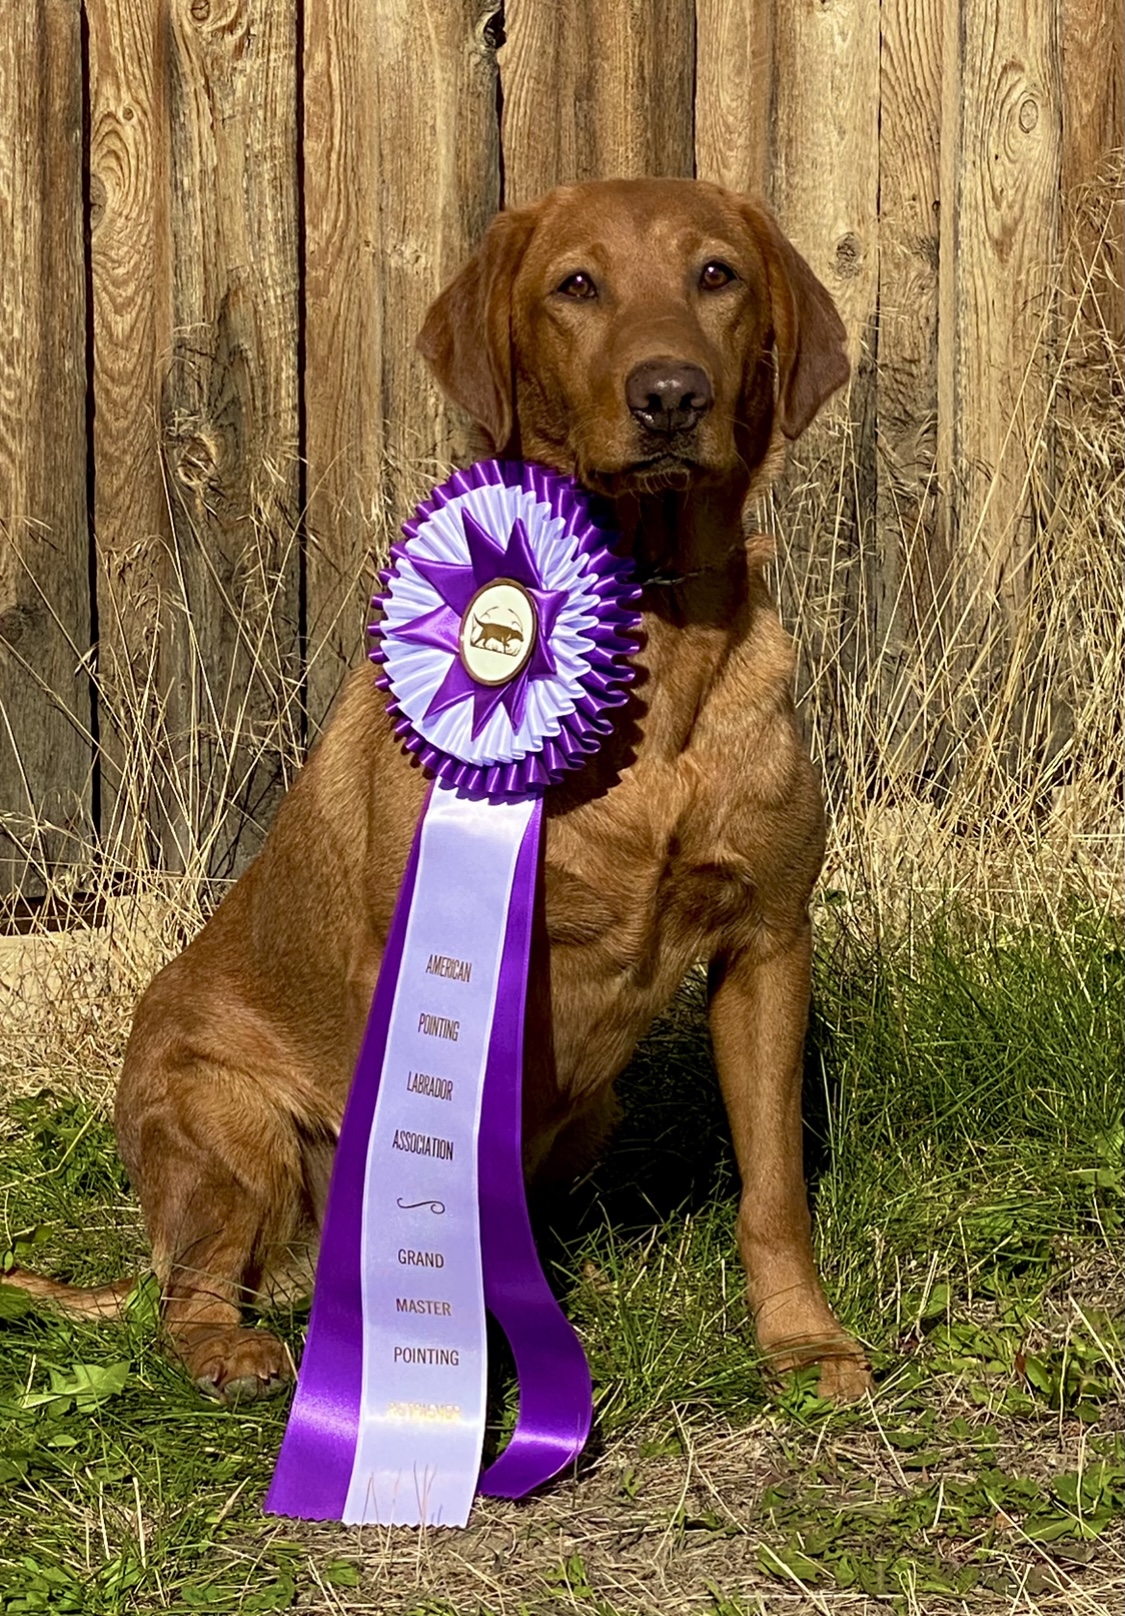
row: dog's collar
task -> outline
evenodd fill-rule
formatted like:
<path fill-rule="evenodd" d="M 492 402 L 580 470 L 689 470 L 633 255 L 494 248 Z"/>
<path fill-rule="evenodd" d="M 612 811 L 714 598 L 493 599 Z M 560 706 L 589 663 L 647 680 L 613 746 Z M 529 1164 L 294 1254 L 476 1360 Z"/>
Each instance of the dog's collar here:
<path fill-rule="evenodd" d="M 690 572 L 685 572 L 654 567 L 648 568 L 637 565 L 634 569 L 634 577 L 637 584 L 644 588 L 660 586 L 677 586 L 705 571 L 709 571 L 714 569 L 696 569 Z"/>
<path fill-rule="evenodd" d="M 633 572 L 634 582 L 643 589 L 651 587 L 676 587 L 694 578 L 727 571 L 732 558 L 742 546 L 736 545 L 731 548 L 720 562 L 686 571 L 654 564 L 646 564 L 634 559 Z"/>

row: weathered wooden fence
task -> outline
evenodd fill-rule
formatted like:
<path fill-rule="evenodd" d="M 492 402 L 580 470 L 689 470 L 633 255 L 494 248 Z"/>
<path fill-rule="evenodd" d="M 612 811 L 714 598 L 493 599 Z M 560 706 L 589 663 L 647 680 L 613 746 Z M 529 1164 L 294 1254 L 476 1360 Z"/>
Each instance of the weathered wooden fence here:
<path fill-rule="evenodd" d="M 1022 465 L 1002 441 L 1018 398 L 1033 417 L 1045 384 L 1031 365 L 1059 255 L 1064 200 L 1121 138 L 1122 0 L 473 0 L 6 0 L 0 15 L 0 887 L 33 886 L 101 843 L 122 856 L 235 868 L 254 843 L 292 760 L 315 733 L 361 643 L 371 553 L 464 440 L 412 349 L 424 309 L 502 203 L 521 203 L 566 178 L 691 173 L 763 195 L 836 297 L 853 338 L 857 489 L 885 536 L 879 565 L 888 618 L 897 610 L 900 535 L 922 524 L 931 573 L 950 549 L 971 544 L 979 572 L 1001 590 L 1032 530 Z M 216 823 L 217 803 L 240 805 Z"/>

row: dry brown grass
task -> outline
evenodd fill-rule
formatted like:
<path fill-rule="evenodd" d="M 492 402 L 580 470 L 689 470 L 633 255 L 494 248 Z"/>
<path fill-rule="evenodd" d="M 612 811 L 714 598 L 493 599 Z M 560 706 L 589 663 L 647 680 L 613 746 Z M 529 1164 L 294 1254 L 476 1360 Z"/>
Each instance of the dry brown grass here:
<path fill-rule="evenodd" d="M 980 534 L 963 535 L 944 574 L 935 576 L 929 561 L 943 512 L 929 487 L 917 504 L 922 516 L 886 535 L 865 488 L 852 419 L 844 415 L 812 438 L 767 519 L 780 536 L 779 594 L 803 651 L 800 678 L 802 709 L 825 780 L 832 828 L 825 886 L 840 889 L 878 921 L 962 896 L 972 907 L 1011 916 L 1058 912 L 1076 893 L 1113 904 L 1122 886 L 1122 568 L 1125 551 L 1125 371 L 1120 331 L 1108 323 L 1122 304 L 1109 245 L 1121 232 L 1120 155 L 1102 185 L 1085 191 L 1074 206 L 1080 222 L 1058 274 L 1058 293 L 1040 320 L 1040 345 L 1033 358 L 1046 408 L 1029 422 L 1018 399 L 1006 438 L 1008 462 L 993 472 L 1021 474 L 1032 518 L 1032 541 L 998 604 L 976 559 Z M 898 579 L 889 602 L 883 595 L 889 552 Z M 985 494 L 979 520 L 987 525 L 993 505 Z"/>
<path fill-rule="evenodd" d="M 1104 1540 L 1069 1563 L 1022 1539 L 1015 1521 L 998 1541 L 992 1562 L 1008 1593 L 977 1591 L 963 1598 L 915 1588 L 893 1599 L 771 1576 L 761 1564 L 758 1502 L 767 1487 L 820 1457 L 825 1448 L 814 1435 L 798 1440 L 764 1420 L 749 1429 L 680 1424 L 682 1453 L 638 1459 L 646 1433 L 610 1447 L 580 1480 L 525 1505 L 480 1499 L 467 1529 L 457 1533 L 285 1526 L 285 1536 L 300 1541 L 313 1565 L 343 1551 L 362 1563 L 361 1583 L 342 1601 L 322 1583 L 322 1598 L 306 1595 L 308 1611 L 398 1616 L 488 1610 L 490 1616 L 520 1616 L 528 1609 L 581 1616 L 600 1607 L 616 1616 L 814 1616 L 877 1616 L 892 1609 L 904 1616 L 959 1616 L 986 1610 L 989 1616 L 1105 1616 L 1118 1611 L 1125 1559 L 1122 1543 Z M 883 1500 L 901 1497 L 911 1486 L 877 1427 L 830 1444 L 844 1464 L 836 1504 L 847 1507 L 849 1467 L 856 1466 Z M 1018 1433 L 1012 1432 L 996 1455 L 1000 1464 L 1027 1461 Z M 947 1419 L 975 1412 L 966 1399 L 953 1394 L 942 1411 Z M 1040 1455 L 1044 1469 L 1070 1457 L 1044 1444 Z M 831 1485 L 815 1487 L 819 1507 L 832 1511 Z"/>

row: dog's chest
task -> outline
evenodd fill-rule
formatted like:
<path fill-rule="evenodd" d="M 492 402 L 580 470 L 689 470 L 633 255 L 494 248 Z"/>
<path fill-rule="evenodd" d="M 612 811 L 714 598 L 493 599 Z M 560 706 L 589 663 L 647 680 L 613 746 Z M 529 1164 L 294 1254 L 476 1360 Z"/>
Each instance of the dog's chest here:
<path fill-rule="evenodd" d="M 668 1004 L 693 961 L 733 955 L 753 945 L 760 926 L 799 925 L 820 858 L 820 796 L 791 718 L 778 704 L 749 715 L 725 704 L 696 723 L 690 743 L 676 756 L 645 749 L 606 794 L 549 821 L 546 866 L 546 921 L 551 944 L 550 987 L 557 1080 L 563 1094 L 579 1096 L 620 1071 L 655 1016 Z"/>
<path fill-rule="evenodd" d="M 800 910 L 819 858 L 820 797 L 782 684 L 761 679 L 759 671 L 737 660 L 726 669 L 696 713 L 681 748 L 661 725 L 658 710 L 633 759 L 609 790 L 550 823 L 547 848 L 547 924 L 553 943 L 588 951 L 605 967 L 645 980 L 681 972 L 691 960 L 744 947 L 756 925 L 793 901 Z"/>

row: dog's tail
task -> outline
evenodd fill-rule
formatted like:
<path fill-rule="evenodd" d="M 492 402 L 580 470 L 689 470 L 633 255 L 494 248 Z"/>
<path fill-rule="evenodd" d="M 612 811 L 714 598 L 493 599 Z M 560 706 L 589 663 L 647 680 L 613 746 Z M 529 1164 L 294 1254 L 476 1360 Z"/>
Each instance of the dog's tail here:
<path fill-rule="evenodd" d="M 16 1267 L 6 1273 L 0 1273 L 0 1285 L 9 1285 L 19 1289 L 72 1317 L 120 1320 L 124 1317 L 126 1300 L 137 1284 L 137 1280 L 127 1279 L 99 1286 L 85 1287 L 62 1283 Z"/>

